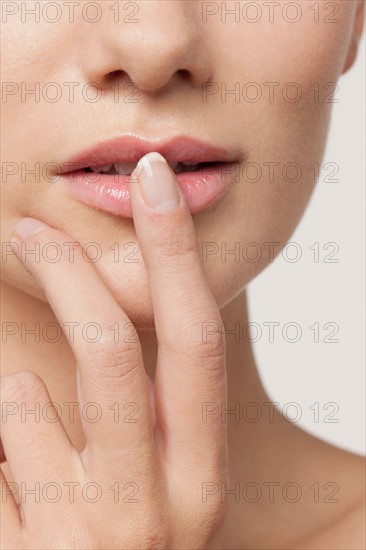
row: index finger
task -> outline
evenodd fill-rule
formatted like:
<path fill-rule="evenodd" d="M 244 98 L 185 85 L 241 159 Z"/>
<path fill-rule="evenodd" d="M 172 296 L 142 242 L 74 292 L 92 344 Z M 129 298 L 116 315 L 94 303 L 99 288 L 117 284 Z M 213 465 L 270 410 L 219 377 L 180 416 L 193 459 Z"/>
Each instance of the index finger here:
<path fill-rule="evenodd" d="M 153 303 L 155 324 L 158 338 L 158 361 L 155 382 L 157 419 L 161 428 L 163 445 L 168 459 L 177 464 L 192 465 L 193 472 L 205 456 L 205 469 L 210 470 L 226 464 L 226 425 L 221 420 L 221 415 L 213 415 L 205 420 L 203 412 L 206 403 L 218 405 L 226 400 L 225 342 L 222 322 L 219 310 L 203 271 L 193 221 L 186 202 L 173 172 L 162 156 L 156 153 L 150 153 L 141 160 L 136 171 L 137 178 L 131 178 L 131 197 L 135 228 L 148 274 Z"/>
<path fill-rule="evenodd" d="M 14 245 L 18 247 L 18 255 L 27 269 L 40 283 L 55 314 L 70 343 L 78 366 L 78 389 L 81 417 L 87 444 L 83 455 L 88 463 L 107 464 L 110 469 L 110 461 L 114 460 L 120 465 L 120 459 L 129 455 L 134 466 L 139 455 L 143 460 L 154 452 L 153 429 L 151 420 L 147 378 L 145 373 L 140 343 L 136 332 L 131 338 L 131 331 L 122 331 L 117 335 L 111 328 L 117 324 L 122 327 L 128 325 L 133 328 L 128 318 L 103 282 L 94 266 L 83 257 L 80 245 L 67 235 L 33 218 L 23 218 L 14 229 L 15 238 Z M 40 251 L 51 242 L 62 252 L 57 263 L 46 261 L 44 254 L 22 254 L 22 243 L 32 250 L 38 242 Z M 67 244 L 74 244 L 72 262 Z M 128 413 L 132 413 L 126 423 L 126 409 L 129 405 Z M 70 325 L 75 329 L 70 331 Z"/>

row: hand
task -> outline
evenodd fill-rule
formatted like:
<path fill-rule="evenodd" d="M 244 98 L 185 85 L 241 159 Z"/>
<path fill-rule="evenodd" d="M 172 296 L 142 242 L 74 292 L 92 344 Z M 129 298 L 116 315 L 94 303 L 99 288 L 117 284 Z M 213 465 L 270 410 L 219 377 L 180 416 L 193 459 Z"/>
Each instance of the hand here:
<path fill-rule="evenodd" d="M 14 229 L 16 249 L 22 240 L 31 249 L 38 241 L 41 248 L 51 241 L 59 244 L 64 253 L 58 264 L 35 260 L 32 254 L 23 258 L 25 268 L 38 280 L 62 328 L 71 318 L 83 326 L 93 319 L 102 329 L 102 336 L 95 344 L 78 337 L 68 340 L 77 362 L 78 400 L 81 408 L 88 403 L 96 403 L 100 412 L 95 422 L 81 418 L 86 441 L 85 449 L 79 454 L 72 445 L 60 420 L 49 422 L 48 418 L 57 418 L 57 411 L 42 380 L 32 372 L 22 372 L 2 378 L 2 398 L 4 402 L 23 403 L 30 410 L 38 402 L 41 410 L 47 409 L 47 417 L 41 414 L 38 423 L 32 415 L 22 422 L 19 414 L 7 414 L 2 419 L 2 444 L 15 482 L 7 486 L 3 473 L 1 513 L 3 526 L 2 548 L 7 549 L 185 549 L 206 548 L 224 517 L 224 506 L 219 496 L 203 498 L 204 483 L 222 484 L 227 481 L 227 458 L 226 427 L 219 415 L 209 416 L 204 423 L 202 416 L 203 402 L 223 403 L 226 399 L 225 347 L 220 314 L 203 272 L 191 216 L 173 172 L 160 155 L 150 154 L 139 162 L 136 181 L 131 183 L 131 197 L 135 227 L 148 275 L 153 302 L 155 324 L 159 345 L 154 387 L 155 409 L 152 413 L 148 381 L 143 364 L 141 346 L 137 336 L 116 342 L 110 327 L 118 321 L 124 326 L 129 320 L 99 276 L 93 264 L 84 260 L 79 247 L 75 249 L 74 263 L 69 262 L 69 251 L 61 244 L 74 240 L 57 230 L 30 218 L 22 219 Z M 113 406 L 117 403 L 135 403 L 138 422 L 115 422 Z M 33 489 L 39 484 L 39 499 L 27 493 L 17 506 L 14 493 L 22 488 Z M 205 337 L 205 323 L 217 328 Z"/>

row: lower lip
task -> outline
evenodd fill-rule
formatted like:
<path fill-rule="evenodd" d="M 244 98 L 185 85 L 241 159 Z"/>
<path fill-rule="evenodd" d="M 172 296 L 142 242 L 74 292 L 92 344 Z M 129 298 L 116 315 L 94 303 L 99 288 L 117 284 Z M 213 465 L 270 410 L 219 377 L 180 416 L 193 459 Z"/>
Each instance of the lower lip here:
<path fill-rule="evenodd" d="M 129 189 L 130 183 L 130 177 L 126 175 L 108 175 L 86 172 L 81 170 L 62 175 L 62 180 L 66 182 L 72 195 L 82 202 L 92 207 L 117 216 L 132 218 L 132 212 Z M 235 163 L 218 163 L 218 164 L 206 167 L 195 172 L 183 172 L 177 175 L 177 179 L 182 189 L 191 213 L 202 210 L 212 205 L 225 195 L 233 184 L 235 177 Z"/>

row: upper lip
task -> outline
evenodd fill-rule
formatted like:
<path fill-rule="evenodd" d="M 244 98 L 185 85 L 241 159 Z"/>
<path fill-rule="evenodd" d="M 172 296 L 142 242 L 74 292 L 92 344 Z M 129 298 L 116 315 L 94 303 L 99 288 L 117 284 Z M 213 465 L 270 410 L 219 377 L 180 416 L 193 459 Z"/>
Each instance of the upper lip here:
<path fill-rule="evenodd" d="M 151 152 L 159 152 L 170 164 L 184 162 L 197 164 L 211 162 L 232 162 L 237 161 L 240 155 L 238 150 L 230 149 L 212 145 L 201 141 L 184 136 L 174 138 L 163 142 L 145 140 L 141 138 L 133 136 L 124 136 L 102 141 L 88 149 L 75 155 L 61 165 L 60 173 L 67 173 L 89 167 L 94 167 L 118 163 L 136 163 L 145 155 Z"/>

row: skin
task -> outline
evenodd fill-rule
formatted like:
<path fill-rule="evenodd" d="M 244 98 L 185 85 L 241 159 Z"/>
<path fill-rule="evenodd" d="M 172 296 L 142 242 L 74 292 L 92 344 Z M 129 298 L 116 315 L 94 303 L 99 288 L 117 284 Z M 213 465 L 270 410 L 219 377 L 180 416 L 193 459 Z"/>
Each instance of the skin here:
<path fill-rule="evenodd" d="M 276 254 L 285 245 L 301 218 L 315 185 L 311 166 L 322 161 L 332 104 L 326 101 L 331 89 L 323 89 L 353 65 L 362 29 L 363 1 L 338 2 L 337 23 L 325 23 L 326 2 L 320 1 L 320 22 L 314 23 L 314 12 L 305 8 L 299 22 L 289 25 L 279 13 L 274 22 L 237 23 L 230 16 L 224 24 L 217 14 L 202 22 L 202 2 L 158 2 L 139 2 L 139 23 L 121 26 L 106 18 L 91 27 L 76 10 L 76 23 L 21 22 L 19 16 L 10 17 L 3 27 L 1 77 L 5 82 L 26 82 L 29 89 L 37 82 L 95 82 L 104 93 L 101 102 L 89 103 L 77 92 L 73 104 L 64 95 L 59 103 L 23 101 L 17 93 L 2 104 L 2 162 L 25 163 L 27 167 L 62 161 L 100 140 L 129 132 L 152 139 L 185 135 L 237 150 L 240 169 L 254 161 L 262 167 L 262 177 L 254 184 L 242 177 L 215 206 L 190 216 L 181 193 L 179 206 L 167 213 L 154 212 L 146 206 L 139 186 L 143 170 L 132 189 L 133 221 L 94 210 L 73 199 L 65 187 L 28 175 L 24 183 L 19 171 L 2 183 L 2 242 L 23 238 L 18 223 L 24 217 L 40 220 L 51 227 L 25 239 L 30 249 L 36 242 L 98 242 L 103 252 L 101 260 L 93 265 L 78 254 L 73 265 L 65 259 L 52 264 L 10 254 L 2 264 L 2 320 L 34 326 L 34 322 L 96 321 L 106 329 L 101 344 L 88 345 L 79 334 L 72 343 L 65 336 L 56 343 L 28 338 L 23 344 L 18 333 L 3 345 L 2 400 L 19 403 L 61 403 L 62 422 L 21 422 L 20 415 L 11 415 L 2 425 L 2 442 L 7 460 L 2 470 L 8 482 L 98 481 L 102 487 L 135 479 L 143 496 L 137 505 L 115 504 L 111 496 L 96 506 L 79 499 L 76 506 L 64 499 L 56 505 L 26 499 L 18 512 L 16 494 L 2 504 L 3 548 L 182 548 L 182 539 L 188 548 L 363 548 L 364 463 L 360 457 L 335 448 L 307 434 L 274 412 L 274 420 L 254 424 L 228 421 L 227 428 L 217 415 L 202 423 L 202 403 L 269 402 L 260 382 L 249 341 L 223 337 L 221 320 L 228 326 L 248 322 L 245 286 L 272 261 L 266 242 L 277 242 Z M 263 497 L 256 504 L 228 499 L 225 506 L 219 494 L 202 501 L 202 482 L 216 483 L 279 482 L 295 481 L 302 487 L 332 481 L 340 487 L 335 505 L 304 498 L 292 505 L 278 497 L 273 504 Z M 106 412 L 111 403 L 139 403 L 139 423 L 84 422 L 77 413 L 71 421 L 64 403 L 98 402 Z M 236 81 L 262 83 L 263 99 L 257 102 L 222 100 L 220 92 L 202 102 L 202 86 L 209 80 L 232 89 Z M 222 262 L 219 253 L 201 261 L 203 243 L 226 243 L 228 250 L 235 243 L 256 242 L 262 250 L 260 262 Z M 265 162 L 297 162 L 303 170 L 300 182 L 288 183 L 277 169 L 270 184 Z M 132 344 L 112 340 L 109 328 L 118 318 L 134 324 L 138 340 Z M 280 83 L 279 92 L 286 83 L 296 82 L 303 93 L 299 102 L 286 101 L 278 91 L 270 102 L 265 82 Z M 138 103 L 115 103 L 111 86 L 132 81 L 138 88 Z M 111 245 L 139 242 L 138 262 L 114 262 Z M 209 321 L 219 328 L 207 342 L 202 341 L 202 324 Z M 320 99 L 314 99 L 313 83 L 319 83 Z M 169 185 L 177 183 L 167 167 Z M 73 527 L 65 532 L 65 517 Z"/>

